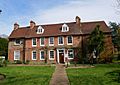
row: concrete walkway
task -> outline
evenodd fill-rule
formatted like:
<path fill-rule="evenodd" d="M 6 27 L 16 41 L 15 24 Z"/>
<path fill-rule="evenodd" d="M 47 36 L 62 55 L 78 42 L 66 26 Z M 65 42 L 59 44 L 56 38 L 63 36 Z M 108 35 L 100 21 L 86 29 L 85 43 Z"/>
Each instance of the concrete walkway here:
<path fill-rule="evenodd" d="M 50 82 L 50 85 L 69 85 L 69 81 L 64 67 L 63 65 L 57 64 L 56 67 L 55 72 L 54 72 Z"/>

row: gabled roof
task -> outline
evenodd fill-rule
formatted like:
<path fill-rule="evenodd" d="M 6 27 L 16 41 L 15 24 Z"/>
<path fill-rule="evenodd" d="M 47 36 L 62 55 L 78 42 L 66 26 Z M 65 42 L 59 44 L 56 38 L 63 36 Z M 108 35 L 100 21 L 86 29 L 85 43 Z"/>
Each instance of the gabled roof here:
<path fill-rule="evenodd" d="M 62 26 L 64 23 L 63 23 L 57 24 L 40 25 L 35 26 L 33 29 L 30 29 L 29 25 L 28 27 L 22 27 L 12 31 L 12 32 L 9 37 L 10 38 L 25 38 L 40 37 L 44 37 L 42 36 L 46 37 L 53 36 L 68 35 L 76 35 L 85 34 L 89 34 L 93 31 L 96 26 L 96 25 L 100 25 L 100 30 L 104 32 L 111 32 L 109 28 L 104 21 L 97 21 L 93 22 L 81 22 L 81 25 L 77 25 L 76 22 L 65 23 L 66 24 L 68 25 L 69 29 L 69 31 L 67 32 L 61 32 Z M 44 29 L 44 33 L 42 34 L 37 34 L 36 31 L 39 26 L 40 26 Z"/>

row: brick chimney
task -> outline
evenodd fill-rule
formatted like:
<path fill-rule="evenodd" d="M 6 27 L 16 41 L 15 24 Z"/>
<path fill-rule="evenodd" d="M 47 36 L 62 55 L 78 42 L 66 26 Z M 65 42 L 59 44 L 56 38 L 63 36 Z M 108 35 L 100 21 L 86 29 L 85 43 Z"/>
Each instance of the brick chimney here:
<path fill-rule="evenodd" d="M 30 23 L 30 29 L 33 29 L 36 25 L 36 23 L 35 22 L 31 20 Z"/>
<path fill-rule="evenodd" d="M 75 23 L 81 26 L 81 20 L 79 16 L 76 16 L 75 21 L 77 22 Z"/>
<path fill-rule="evenodd" d="M 18 29 L 19 28 L 19 24 L 18 23 L 14 23 L 14 30 Z"/>

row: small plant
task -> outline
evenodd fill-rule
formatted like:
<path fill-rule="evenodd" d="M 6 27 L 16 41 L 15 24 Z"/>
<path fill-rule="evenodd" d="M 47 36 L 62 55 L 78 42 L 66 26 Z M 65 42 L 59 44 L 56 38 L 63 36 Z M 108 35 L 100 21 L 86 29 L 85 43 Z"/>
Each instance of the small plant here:
<path fill-rule="evenodd" d="M 17 60 L 13 62 L 15 62 L 15 64 L 22 64 L 22 61 L 18 60 Z"/>
<path fill-rule="evenodd" d="M 2 66 L 6 67 L 7 65 L 7 61 L 4 59 L 0 58 L 0 67 L 4 67 Z"/>
<path fill-rule="evenodd" d="M 26 63 L 24 64 L 29 64 L 30 62 L 30 60 L 26 60 Z"/>

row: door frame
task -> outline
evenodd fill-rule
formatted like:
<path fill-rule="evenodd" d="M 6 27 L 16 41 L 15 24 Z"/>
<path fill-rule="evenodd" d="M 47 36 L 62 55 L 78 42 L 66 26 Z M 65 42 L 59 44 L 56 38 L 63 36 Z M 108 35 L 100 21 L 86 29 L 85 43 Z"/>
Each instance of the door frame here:
<path fill-rule="evenodd" d="M 57 62 L 60 63 L 59 56 L 59 55 L 60 52 L 58 51 L 63 50 L 64 58 L 64 63 L 65 61 L 65 49 L 63 48 L 61 49 L 57 49 Z"/>

